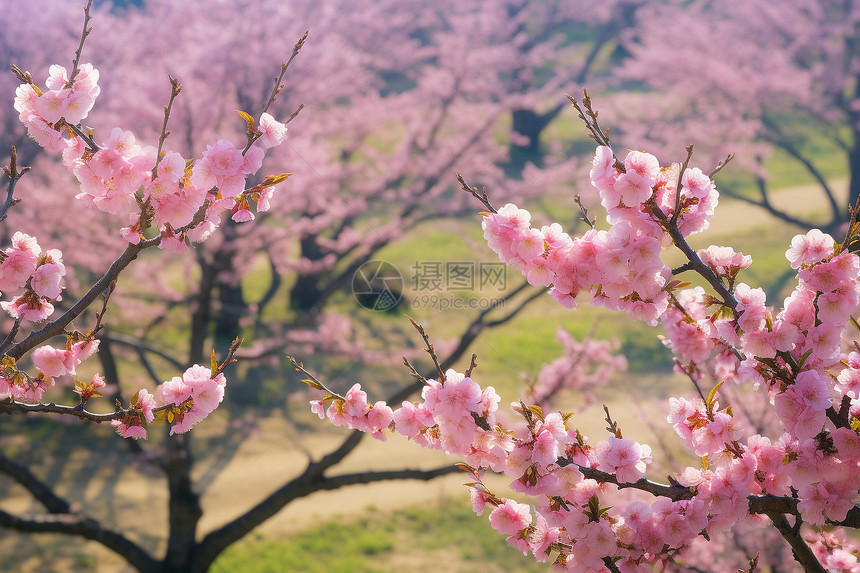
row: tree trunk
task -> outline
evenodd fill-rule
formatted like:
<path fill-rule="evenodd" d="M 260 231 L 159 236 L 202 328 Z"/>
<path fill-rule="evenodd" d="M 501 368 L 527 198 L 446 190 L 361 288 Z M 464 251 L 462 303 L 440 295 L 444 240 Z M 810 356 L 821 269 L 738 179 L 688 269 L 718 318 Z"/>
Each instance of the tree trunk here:
<path fill-rule="evenodd" d="M 167 437 L 167 454 L 165 462 L 165 472 L 168 480 L 169 498 L 169 513 L 168 546 L 164 561 L 164 571 L 172 573 L 191 572 L 196 571 L 197 550 L 196 535 L 197 525 L 202 514 L 198 494 L 194 491 L 190 475 L 192 464 L 190 437 L 187 433 Z"/>
<path fill-rule="evenodd" d="M 191 320 L 191 325 L 188 364 L 200 363 L 205 357 L 204 349 L 205 340 L 208 334 L 211 317 L 211 305 L 216 271 L 213 266 L 208 263 L 203 255 L 197 255 L 201 273 L 199 284 L 199 290 L 195 298 L 196 306 L 193 310 Z"/>
<path fill-rule="evenodd" d="M 297 274 L 295 283 L 290 292 L 290 305 L 292 309 L 302 311 L 308 310 L 314 307 L 316 303 L 320 301 L 323 291 L 320 285 L 320 277 L 319 273 L 309 274 Z M 309 235 L 301 238 L 300 243 L 300 257 L 313 261 L 318 261 L 324 256 L 314 235 Z"/>
<path fill-rule="evenodd" d="M 523 145 L 512 142 L 509 148 L 509 157 L 508 174 L 512 176 L 519 176 L 526 163 L 530 162 L 542 168 L 544 155 L 540 148 L 539 138 L 542 132 L 564 107 L 560 105 L 541 115 L 530 109 L 516 109 L 512 111 L 512 128 L 514 132 L 527 138 L 527 142 Z"/>
<path fill-rule="evenodd" d="M 214 339 L 214 345 L 218 350 L 228 347 L 232 341 L 240 335 L 241 329 L 239 322 L 241 318 L 247 312 L 247 304 L 244 298 L 241 283 L 230 283 L 218 281 L 218 296 L 220 304 L 220 310 L 215 322 Z"/>

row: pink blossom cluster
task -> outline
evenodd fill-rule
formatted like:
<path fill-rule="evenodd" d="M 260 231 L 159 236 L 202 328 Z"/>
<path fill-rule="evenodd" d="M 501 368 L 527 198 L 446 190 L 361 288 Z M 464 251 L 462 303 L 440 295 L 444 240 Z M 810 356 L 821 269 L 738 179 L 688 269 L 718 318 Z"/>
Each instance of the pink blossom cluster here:
<path fill-rule="evenodd" d="M 13 234 L 11 246 L 0 252 L 0 289 L 5 293 L 13 293 L 24 287 L 24 292 L 6 301 L 0 302 L 0 306 L 16 320 L 36 322 L 42 321 L 52 314 L 54 310 L 53 302 L 61 300 L 62 280 L 66 273 L 62 260 L 62 253 L 56 249 L 42 251 L 35 238 L 19 231 Z"/>
<path fill-rule="evenodd" d="M 654 155 L 630 151 L 623 164 L 617 162 L 610 148 L 602 146 L 597 149 L 591 172 L 592 184 L 599 190 L 602 203 L 607 210 L 608 230 L 590 230 L 580 237 L 571 239 L 556 222 L 537 230 L 530 226 L 530 213 L 509 203 L 496 213 L 486 215 L 482 224 L 488 244 L 506 264 L 519 271 L 534 285 L 551 286 L 550 294 L 566 307 L 574 307 L 579 293 L 586 290 L 592 294 L 592 303 L 614 310 L 623 310 L 653 326 L 670 304 L 665 288 L 672 273 L 660 258 L 660 253 L 672 243 L 664 224 L 665 218 L 673 216 L 676 206 L 676 191 L 679 166 L 661 169 Z M 684 236 L 706 229 L 717 202 L 718 194 L 712 181 L 697 168 L 688 168 L 682 174 L 677 225 Z"/>
<path fill-rule="evenodd" d="M 87 141 L 78 129 L 77 135 L 57 122 L 62 118 L 73 127 L 85 118 L 99 92 L 97 71 L 89 63 L 81 66 L 73 83 L 67 80 L 65 68 L 52 65 L 47 84 L 50 90 L 44 92 L 32 84 L 23 84 L 18 89 L 15 106 L 32 136 L 48 150 L 62 152 L 64 165 L 72 171 L 80 183 L 81 191 L 76 197 L 108 213 L 122 216 L 130 222 L 120 233 L 131 243 L 138 244 L 149 225 L 144 205 L 150 206 L 163 240 L 158 247 L 179 251 L 185 249 L 185 240 L 200 241 L 208 237 L 220 223 L 220 215 L 228 208 L 236 222 L 254 220 L 248 198 L 256 201 L 258 213 L 268 210 L 276 186 L 268 185 L 251 193 L 245 192 L 245 180 L 260 169 L 266 150 L 283 142 L 286 136 L 286 126 L 264 112 L 259 120 L 259 136 L 243 151 L 224 139 L 208 146 L 201 159 L 193 163 L 176 152 L 164 151 L 158 157 L 156 147 L 139 145 L 130 131 L 115 127 L 107 140 L 96 144 L 91 137 Z M 209 203 L 201 220 L 195 220 L 195 216 L 208 199 Z"/>
<path fill-rule="evenodd" d="M 355 384 L 347 393 L 344 401 L 333 401 L 329 406 L 327 411 L 323 400 L 318 400 L 311 402 L 311 408 L 313 412 L 319 415 L 320 419 L 325 419 L 326 415 L 333 424 L 372 433 L 374 438 L 385 441 L 382 430 L 388 428 L 393 419 L 393 411 L 382 400 L 371 406 L 367 401 L 367 395 L 361 389 L 359 384 Z"/>
<path fill-rule="evenodd" d="M 86 118 L 100 92 L 98 84 L 99 72 L 89 63 L 81 64 L 73 82 L 70 81 L 66 69 L 58 65 L 51 65 L 46 83 L 47 90 L 42 90 L 33 84 L 23 84 L 17 88 L 14 106 L 19 113 L 19 119 L 27 127 L 29 134 L 41 145 L 51 152 L 62 152 L 67 145 L 63 135 L 67 131 L 60 127 L 60 120 L 73 125 L 78 124 Z"/>
<path fill-rule="evenodd" d="M 463 456 L 478 481 L 485 468 L 512 477 L 511 489 L 535 497 L 534 508 L 514 500 L 495 497 L 479 482 L 472 487 L 473 508 L 480 515 L 488 504 L 493 507 L 489 517 L 491 525 L 524 553 L 531 552 L 538 561 L 547 561 L 551 557 L 570 571 L 605 571 L 603 558 L 616 558 L 622 571 L 646 571 L 645 567 L 686 546 L 704 530 L 727 525 L 708 515 L 724 515 L 716 510 L 732 505 L 732 516 L 743 517 L 748 483 L 739 489 L 733 480 L 698 476 L 702 496 L 677 502 L 658 497 L 651 505 L 641 501 L 616 509 L 594 512 L 588 508 L 615 487 L 585 477 L 579 468 L 592 468 L 615 475 L 619 483 L 633 483 L 643 478 L 652 459 L 650 447 L 630 439 L 614 436 L 591 447 L 579 430 L 568 428 L 567 415 L 557 412 L 544 415 L 538 410 L 514 403 L 513 407 L 527 422 L 507 428 L 497 415 L 499 397 L 490 386 L 482 390 L 475 381 L 461 373 L 449 369 L 444 381 L 428 380 L 419 403 L 406 402 L 390 416 L 388 426 L 373 429 L 378 434 L 386 430 L 393 430 L 424 446 Z M 343 399 L 330 396 L 310 402 L 313 411 L 337 424 L 360 427 L 372 408 L 388 408 L 381 403 L 371 406 L 357 384 Z"/>
<path fill-rule="evenodd" d="M 0 400 L 7 398 L 37 402 L 41 400 L 43 393 L 55 385 L 55 378 L 69 374 L 74 375 L 76 368 L 84 360 L 97 351 L 99 344 L 98 340 L 84 340 L 73 343 L 69 343 L 66 348 L 61 350 L 48 345 L 37 348 L 31 354 L 34 366 L 39 370 L 39 375 L 35 377 L 30 377 L 18 372 L 7 375 L 0 375 Z"/>
<path fill-rule="evenodd" d="M 111 421 L 119 435 L 128 438 L 145 439 L 147 435 L 144 424 L 155 420 L 155 408 L 173 405 L 169 410 L 174 418 L 167 418 L 171 424 L 170 435 L 187 432 L 196 424 L 214 411 L 224 398 L 226 379 L 222 372 L 213 376 L 211 369 L 198 365 L 193 365 L 181 375 L 159 385 L 154 394 L 145 389 L 141 389 L 133 400 L 129 414 L 122 419 Z"/>
<path fill-rule="evenodd" d="M 860 561 L 858 557 L 860 553 L 860 547 L 855 540 L 851 539 L 842 532 L 823 532 L 809 531 L 804 536 L 819 562 L 823 564 L 828 572 L 841 573 L 860 573 Z"/>
<path fill-rule="evenodd" d="M 470 378 L 449 370 L 442 381 L 428 380 L 419 403 L 403 402 L 388 427 L 423 445 L 463 457 L 475 476 L 472 503 L 478 514 L 491 505 L 490 522 L 513 545 L 543 562 L 550 557 L 568 571 L 607 571 L 607 558 L 623 573 L 645 571 L 682 553 L 700 537 L 767 522 L 751 504 L 765 494 L 795 503 L 797 519 L 815 525 L 844 521 L 860 497 L 860 351 L 845 354 L 840 345 L 841 334 L 860 303 L 860 258 L 817 229 L 793 239 L 785 257 L 797 272 L 797 285 L 779 309 L 768 306 L 764 291 L 739 280 L 741 272 L 752 264 L 751 258 L 730 248 L 713 245 L 696 253 L 686 242 L 685 236 L 706 229 L 718 196 L 712 181 L 697 168 L 661 168 L 653 156 L 632 151 L 621 164 L 607 147 L 599 147 L 590 173 L 607 213 L 608 230 L 592 229 L 573 239 L 556 223 L 533 229 L 530 213 L 511 204 L 483 217 L 484 237 L 503 262 L 523 273 L 532 284 L 551 287 L 551 295 L 570 308 L 581 291 L 591 292 L 593 303 L 626 312 L 653 325 L 663 324 L 664 342 L 676 356 L 676 368 L 698 384 L 709 376 L 767 394 L 778 426 L 769 436 L 752 432 L 729 405 L 721 408 L 715 387 L 707 398 L 671 398 L 667 420 L 686 447 L 703 461 L 674 476 L 671 486 L 659 486 L 643 479 L 653 455 L 649 446 L 621 436 L 620 430 L 592 446 L 586 437 L 569 426 L 570 415 L 517 403 L 512 406 L 525 422 L 508 428 L 497 414 L 498 397 L 490 387 L 483 390 Z M 480 480 L 485 469 L 508 475 L 515 491 L 536 497 L 532 506 L 493 495 Z M 823 541 L 814 547 L 822 564 L 833 562 L 834 570 L 856 571 L 856 556 Z M 673 271 L 662 263 L 660 253 L 674 244 L 684 252 L 689 262 Z M 344 413 L 343 401 L 331 393 L 312 407 L 320 416 Z M 618 500 L 619 485 L 652 492 L 651 499 Z M 354 415 L 365 415 L 371 408 L 357 385 L 351 391 Z M 693 270 L 706 280 L 709 289 L 672 279 L 671 275 Z M 380 435 L 386 428 L 378 424 L 372 430 Z"/>
<path fill-rule="evenodd" d="M 139 144 L 131 132 L 115 126 L 105 141 L 80 124 L 92 108 L 99 93 L 98 72 L 91 64 L 82 64 L 69 76 L 62 66 L 51 66 L 45 91 L 31 82 L 28 74 L 16 73 L 27 82 L 16 90 L 15 108 L 31 136 L 46 149 L 62 154 L 62 162 L 79 181 L 81 190 L 77 198 L 107 213 L 123 216 L 129 225 L 119 232 L 129 243 L 138 244 L 158 229 L 158 247 L 184 251 L 187 241 L 202 241 L 221 223 L 221 214 L 229 209 L 235 222 L 254 220 L 250 202 L 255 202 L 258 213 L 268 210 L 276 185 L 289 175 L 275 175 L 246 191 L 245 180 L 260 169 L 266 150 L 285 141 L 287 127 L 264 112 L 257 123 L 245 113 L 251 129 L 244 150 L 223 139 L 208 147 L 196 163 L 161 147 L 168 133 L 163 133 L 158 148 Z M 146 438 L 145 424 L 157 419 L 156 412 L 165 412 L 164 417 L 172 425 L 170 434 L 185 432 L 216 409 L 224 396 L 225 377 L 213 359 L 212 369 L 194 365 L 182 375 L 162 384 L 154 394 L 142 388 L 135 396 L 128 411 L 112 423 L 123 437 Z M 17 332 L 20 322 L 45 320 L 54 310 L 52 303 L 60 299 L 65 271 L 60 250 L 42 251 L 34 237 L 16 231 L 11 246 L 0 253 L 0 290 L 7 294 L 24 288 L 24 292 L 0 304 L 16 321 L 13 333 Z M 89 332 L 82 341 L 79 333 L 68 333 L 65 349 L 46 345 L 33 350 L 31 356 L 39 375 L 31 376 L 17 368 L 16 360 L 6 355 L 0 365 L 0 398 L 38 402 L 59 376 L 74 375 L 79 364 L 98 349 L 98 341 Z M 90 384 L 75 380 L 75 390 L 81 397 L 81 407 L 106 383 L 97 373 Z M 14 340 L 14 333 L 6 342 L 7 346 Z M 174 84 L 174 98 L 180 90 Z"/>

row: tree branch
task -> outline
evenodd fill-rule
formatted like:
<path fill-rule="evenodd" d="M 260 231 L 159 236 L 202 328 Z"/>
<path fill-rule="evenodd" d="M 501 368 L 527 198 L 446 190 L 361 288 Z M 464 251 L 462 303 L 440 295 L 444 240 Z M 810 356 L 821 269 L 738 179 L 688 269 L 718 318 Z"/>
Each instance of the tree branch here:
<path fill-rule="evenodd" d="M 776 512 L 767 512 L 766 514 L 784 539 L 788 542 L 791 547 L 793 556 L 798 563 L 803 567 L 806 573 L 826 573 L 826 569 L 819 562 L 808 545 L 803 539 L 799 533 L 799 516 L 798 523 L 794 526 L 789 525 L 788 521 L 783 514 Z"/>
<path fill-rule="evenodd" d="M 328 491 L 351 485 L 373 483 L 381 481 L 411 479 L 428 481 L 460 470 L 454 466 L 444 466 L 430 470 L 422 470 L 408 469 L 345 474 L 329 478 L 321 474 L 330 466 L 322 461 L 316 463 L 310 462 L 303 474 L 283 486 L 238 518 L 207 534 L 199 544 L 199 562 L 204 568 L 211 564 L 222 551 L 246 535 L 256 527 L 274 515 L 292 501 L 318 491 Z"/>
<path fill-rule="evenodd" d="M 105 528 L 96 520 L 75 514 L 48 514 L 24 518 L 0 510 L 0 526 L 19 531 L 35 533 L 57 533 L 76 536 L 95 541 L 116 553 L 139 571 L 143 573 L 157 573 L 162 570 L 159 563 L 142 548 L 121 534 Z"/>
<path fill-rule="evenodd" d="M 33 348 L 46 340 L 63 333 L 66 326 L 76 318 L 117 279 L 118 275 L 135 259 L 142 250 L 156 245 L 160 242 L 161 236 L 155 238 L 128 245 L 125 250 L 111 265 L 108 270 L 90 290 L 60 317 L 52 321 L 40 330 L 32 332 L 27 338 L 11 347 L 5 354 L 17 359 Z"/>

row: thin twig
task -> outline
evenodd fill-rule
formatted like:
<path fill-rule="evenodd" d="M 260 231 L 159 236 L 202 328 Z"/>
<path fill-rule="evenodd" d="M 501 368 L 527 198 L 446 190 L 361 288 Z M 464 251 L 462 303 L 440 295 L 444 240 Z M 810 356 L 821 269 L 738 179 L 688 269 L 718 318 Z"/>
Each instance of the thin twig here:
<path fill-rule="evenodd" d="M 92 135 L 86 133 L 78 126 L 69 123 L 62 117 L 55 125 L 55 128 L 60 128 L 64 125 L 84 141 L 92 153 L 98 152 L 101 148 L 93 139 Z"/>
<path fill-rule="evenodd" d="M 304 107 L 303 103 L 298 106 L 298 107 L 284 123 L 286 125 L 293 121 L 299 114 Z"/>
<path fill-rule="evenodd" d="M 168 103 L 164 108 L 164 115 L 162 127 L 158 142 L 156 157 L 156 163 L 152 171 L 152 177 L 154 180 L 157 176 L 157 170 L 162 158 L 163 144 L 171 132 L 167 130 L 167 126 L 173 104 L 176 98 L 182 90 L 182 86 L 175 77 L 168 76 L 171 86 L 171 92 Z"/>
<path fill-rule="evenodd" d="M 609 131 L 601 129 L 599 125 L 598 118 L 599 112 L 593 109 L 591 97 L 586 89 L 583 90 L 582 107 L 575 97 L 568 94 L 566 96 L 578 113 L 581 120 L 585 123 L 586 127 L 590 133 L 589 137 L 597 142 L 601 146 L 611 147 L 609 137 Z"/>
<path fill-rule="evenodd" d="M 604 403 L 603 408 L 606 415 L 605 420 L 609 426 L 605 429 L 613 434 L 617 438 L 621 439 L 623 437 L 620 429 L 617 423 L 612 418 L 608 407 Z"/>
<path fill-rule="evenodd" d="M 79 45 L 75 53 L 75 57 L 72 66 L 72 71 L 66 86 L 71 87 L 74 83 L 76 77 L 80 71 L 79 66 L 83 47 L 85 40 L 93 29 L 88 26 L 92 17 L 90 13 L 92 6 L 93 0 L 89 0 L 84 10 L 84 14 L 85 16 Z"/>
<path fill-rule="evenodd" d="M 439 376 L 439 381 L 443 384 L 446 380 L 446 376 L 440 364 L 432 344 L 429 339 L 429 337 L 426 333 L 423 327 L 411 318 L 412 317 L 405 317 L 410 321 L 422 337 L 427 348 L 425 350 L 430 356 L 435 366 Z"/>
<path fill-rule="evenodd" d="M 498 211 L 490 204 L 485 186 L 479 194 L 478 188 L 469 186 L 459 172 L 456 175 L 458 181 L 461 185 L 462 189 L 478 199 L 491 213 L 497 213 Z"/>
<path fill-rule="evenodd" d="M 10 180 L 7 186 L 7 196 L 2 206 L 0 206 L 0 221 L 5 219 L 9 209 L 21 200 L 14 198 L 14 193 L 17 182 L 21 177 L 31 169 L 29 166 L 19 168 L 17 161 L 17 151 L 15 146 L 13 145 L 10 152 L 10 165 L 2 167 L 4 172 Z"/>
<path fill-rule="evenodd" d="M 675 194 L 676 192 L 674 211 L 669 222 L 670 226 L 676 226 L 680 213 L 682 181 L 683 176 L 689 164 L 693 151 L 693 144 L 686 146 L 687 155 L 681 167 L 677 180 Z"/>
<path fill-rule="evenodd" d="M 284 87 L 281 83 L 286 72 L 289 66 L 298 54 L 309 34 L 309 30 L 308 29 L 295 45 L 289 59 L 281 64 L 281 73 L 275 80 L 275 85 L 269 98 L 262 108 L 262 113 L 266 112 L 275 100 L 276 97 Z"/>
<path fill-rule="evenodd" d="M 427 381 L 425 377 L 419 373 L 417 369 L 412 365 L 406 357 L 402 357 L 404 365 L 410 370 L 410 375 L 420 381 L 423 385 L 427 385 Z"/>
<path fill-rule="evenodd" d="M 315 387 L 316 389 L 325 391 L 330 397 L 343 401 L 346 401 L 345 397 L 333 391 L 329 388 L 318 378 L 304 367 L 302 363 L 292 356 L 287 356 L 287 358 L 292 364 L 296 371 L 298 371 L 307 376 L 309 380 L 305 380 L 305 383 L 311 382 L 310 386 Z"/>
<path fill-rule="evenodd" d="M 0 356 L 13 343 L 19 329 L 21 321 L 21 317 L 16 318 L 12 328 L 0 346 Z"/>
<path fill-rule="evenodd" d="M 715 168 L 709 173 L 708 178 L 713 179 L 717 173 L 718 173 L 734 158 L 734 154 L 729 154 L 723 161 L 719 162 Z"/>
<path fill-rule="evenodd" d="M 471 378 L 472 374 L 474 370 L 477 366 L 477 356 L 474 352 L 471 357 L 470 366 L 466 369 L 465 374 L 466 377 Z"/>
<path fill-rule="evenodd" d="M 581 201 L 581 198 L 579 194 L 575 194 L 574 199 L 575 204 L 579 207 L 580 212 L 582 215 L 581 220 L 588 224 L 590 228 L 594 229 L 595 227 L 596 220 L 590 220 L 588 216 L 588 212 L 586 208 Z"/>

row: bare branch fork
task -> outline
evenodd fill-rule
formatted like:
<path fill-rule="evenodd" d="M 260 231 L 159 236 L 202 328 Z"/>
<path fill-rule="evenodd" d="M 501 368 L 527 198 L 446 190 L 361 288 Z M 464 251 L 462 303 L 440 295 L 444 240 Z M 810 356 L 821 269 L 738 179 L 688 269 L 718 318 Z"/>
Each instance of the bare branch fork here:
<path fill-rule="evenodd" d="M 8 166 L 3 166 L 3 170 L 9 179 L 6 192 L 6 198 L 0 209 L 0 221 L 5 220 L 9 209 L 21 200 L 14 198 L 14 193 L 17 182 L 21 177 L 31 169 L 29 166 L 23 167 L 19 167 L 17 163 L 17 151 L 15 146 L 13 145 L 10 152 L 10 162 Z"/>
<path fill-rule="evenodd" d="M 468 185 L 459 172 L 456 175 L 458 181 L 461 185 L 462 190 L 477 198 L 487 209 L 490 213 L 497 213 L 497 210 L 490 204 L 487 193 L 486 187 L 483 187 L 481 192 L 479 192 L 477 187 L 472 187 Z"/>

